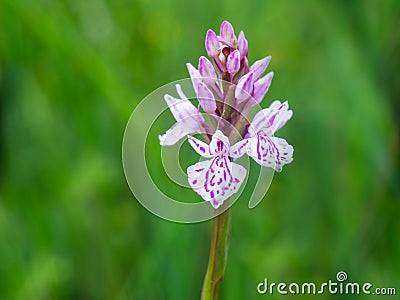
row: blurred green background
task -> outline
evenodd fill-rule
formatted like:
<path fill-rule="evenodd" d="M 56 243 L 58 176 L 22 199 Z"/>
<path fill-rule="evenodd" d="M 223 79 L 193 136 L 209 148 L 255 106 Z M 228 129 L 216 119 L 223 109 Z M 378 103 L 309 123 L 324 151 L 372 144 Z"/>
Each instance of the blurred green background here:
<path fill-rule="evenodd" d="M 269 54 L 273 57 L 269 70 L 276 72 L 273 84 L 262 104 L 265 108 L 275 99 L 288 99 L 295 116 L 278 134 L 295 146 L 295 161 L 276 176 L 264 201 L 254 210 L 248 210 L 246 198 L 237 202 L 233 208 L 233 229 L 229 258 L 222 290 L 222 299 L 279 299 L 291 296 L 257 295 L 256 287 L 265 277 L 274 282 L 322 282 L 335 279 L 337 271 L 346 271 L 350 281 L 369 282 L 379 287 L 395 287 L 400 294 L 400 179 L 399 168 L 400 64 L 400 2 L 395 0 L 369 1 L 158 1 L 39 1 L 3 0 L 0 7 L 0 299 L 198 299 L 208 257 L 211 222 L 188 225 L 167 222 L 146 211 L 133 197 L 124 178 L 121 160 L 121 145 L 125 124 L 136 105 L 150 92 L 168 82 L 187 77 L 185 62 L 197 63 L 198 56 L 205 54 L 204 39 L 207 28 L 217 30 L 224 19 L 230 20 L 237 32 L 244 30 L 250 46 L 249 57 L 250 63 Z M 319 299 L 364 299 L 365 296 L 343 296 L 324 294 Z M 161 171 L 158 176 L 164 190 L 173 189 Z M 159 147 L 154 137 L 154 159 L 159 161 Z M 163 131 L 173 124 L 172 116 L 164 125 Z M 312 296 L 297 296 L 307 300 Z"/>

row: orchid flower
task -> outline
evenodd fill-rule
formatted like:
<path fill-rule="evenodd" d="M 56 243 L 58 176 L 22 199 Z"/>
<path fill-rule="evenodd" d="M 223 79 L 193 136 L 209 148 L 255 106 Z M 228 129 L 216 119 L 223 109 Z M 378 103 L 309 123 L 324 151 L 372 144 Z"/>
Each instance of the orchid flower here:
<path fill-rule="evenodd" d="M 287 143 L 286 139 L 275 137 L 273 136 L 275 132 L 281 128 L 291 117 L 293 113 L 289 110 L 287 101 L 283 103 L 277 100 L 272 103 L 270 107 L 262 110 L 257 113 L 251 123 L 248 129 L 248 133 L 247 154 L 253 158 L 259 165 L 266 167 L 270 167 L 279 172 L 282 170 L 282 165 L 290 163 L 293 159 L 293 147 Z"/>
<path fill-rule="evenodd" d="M 189 167 L 187 171 L 191 187 L 196 192 L 205 200 L 210 202 L 214 208 L 218 208 L 226 199 L 239 190 L 240 185 L 242 184 L 247 172 L 245 168 L 235 163 L 231 162 L 230 158 L 237 159 L 246 153 L 246 146 L 249 140 L 243 140 L 230 147 L 230 143 L 227 137 L 218 129 L 213 136 L 209 145 L 191 136 L 188 137 L 189 143 L 197 153 L 204 157 L 213 159 L 199 162 Z"/>

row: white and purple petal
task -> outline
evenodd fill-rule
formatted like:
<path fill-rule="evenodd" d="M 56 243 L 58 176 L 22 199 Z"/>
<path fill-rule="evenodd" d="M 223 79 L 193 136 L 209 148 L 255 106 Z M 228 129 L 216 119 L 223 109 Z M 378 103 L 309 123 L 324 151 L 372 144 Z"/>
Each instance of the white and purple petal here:
<path fill-rule="evenodd" d="M 239 104 L 240 103 L 250 98 L 253 91 L 253 84 L 254 86 L 253 77 L 253 72 L 250 72 L 245 75 L 241 77 L 237 84 L 235 88 L 235 97 Z"/>
<path fill-rule="evenodd" d="M 233 26 L 227 21 L 223 21 L 220 28 L 220 38 L 225 41 L 231 44 L 232 47 L 235 44 L 236 40 L 236 35 L 235 37 Z"/>
<path fill-rule="evenodd" d="M 288 110 L 288 103 L 286 100 L 285 102 L 273 108 L 271 116 L 268 121 L 267 127 L 269 127 L 273 134 L 285 125 L 288 120 L 292 117 L 293 113 L 291 110 Z"/>
<path fill-rule="evenodd" d="M 252 64 L 249 68 L 249 72 L 253 72 L 254 74 L 254 81 L 257 81 L 262 75 L 265 71 L 269 64 L 271 60 L 271 56 L 269 56 L 262 59 L 258 60 Z"/>
<path fill-rule="evenodd" d="M 271 84 L 274 74 L 273 72 L 269 72 L 269 73 L 260 79 L 255 82 L 254 85 L 253 97 L 255 100 L 255 101 L 257 104 L 261 102 L 268 90 Z"/>
<path fill-rule="evenodd" d="M 197 118 L 185 118 L 174 124 L 171 128 L 167 130 L 165 134 L 159 136 L 160 143 L 162 146 L 166 146 L 173 145 L 179 141 L 181 139 L 189 134 L 190 134 L 201 131 L 200 123 Z"/>
<path fill-rule="evenodd" d="M 220 46 L 220 44 L 217 36 L 214 31 L 210 29 L 211 30 L 208 30 L 206 34 L 205 45 L 206 50 L 209 57 L 216 57 L 218 54 L 218 49 Z"/>
<path fill-rule="evenodd" d="M 210 166 L 213 162 L 213 160 L 206 160 L 197 163 L 188 167 L 187 171 L 188 177 L 188 181 L 190 185 L 194 191 L 201 195 L 202 190 L 204 189 L 204 185 L 206 178 L 205 173 L 206 175 L 207 170 L 209 170 Z"/>
<path fill-rule="evenodd" d="M 199 63 L 198 70 L 201 76 L 204 77 L 209 78 L 216 79 L 217 77 L 215 70 L 212 64 L 206 57 L 202 56 L 199 59 Z"/>
<path fill-rule="evenodd" d="M 246 39 L 243 31 L 240 31 L 238 38 L 238 49 L 240 53 L 241 57 L 242 58 L 246 57 L 248 53 L 248 44 L 247 39 Z"/>
<path fill-rule="evenodd" d="M 191 63 L 187 63 L 186 65 L 190 76 L 191 78 L 192 83 L 196 94 L 197 94 L 197 88 L 200 82 L 202 82 L 201 76 L 199 72 Z"/>
<path fill-rule="evenodd" d="M 265 135 L 260 134 L 249 139 L 247 149 L 247 154 L 253 158 L 256 162 L 262 166 L 266 167 L 270 167 L 274 169 L 279 172 L 282 170 L 283 165 L 290 163 L 293 159 L 293 147 L 287 143 L 285 139 Z"/>
<path fill-rule="evenodd" d="M 211 113 L 215 112 L 216 108 L 217 108 L 215 99 L 214 98 L 213 94 L 203 82 L 198 83 L 197 92 L 197 96 L 200 104 L 203 109 L 206 113 Z"/>
<path fill-rule="evenodd" d="M 253 119 L 249 127 L 249 132 L 250 136 L 254 136 L 258 132 L 262 130 L 269 133 L 267 135 L 272 135 L 284 125 L 291 117 L 293 113 L 291 110 L 288 110 L 288 102 L 286 101 L 282 104 L 279 100 L 275 100 L 269 107 L 258 112 Z"/>
<path fill-rule="evenodd" d="M 208 158 L 213 156 L 210 154 L 209 145 L 201 141 L 194 137 L 190 136 L 188 136 L 188 141 L 189 143 L 196 152 L 202 156 Z"/>
<path fill-rule="evenodd" d="M 228 155 L 230 150 L 230 143 L 228 137 L 223 134 L 220 130 L 216 130 L 216 131 L 213 136 L 209 146 L 210 148 L 210 153 L 213 155 L 219 155 L 221 154 Z"/>
<path fill-rule="evenodd" d="M 191 117 L 198 115 L 198 110 L 187 98 L 184 94 L 179 84 L 177 84 L 176 87 L 178 93 L 181 98 L 182 99 L 178 99 L 173 97 L 168 94 L 165 95 L 164 98 L 171 112 L 176 120 L 177 121 L 181 121 L 181 120 L 186 118 Z"/>
<path fill-rule="evenodd" d="M 237 50 L 232 51 L 227 58 L 226 63 L 226 67 L 228 72 L 232 74 L 237 72 L 239 70 L 240 66 L 240 52 Z"/>
<path fill-rule="evenodd" d="M 248 139 L 244 139 L 231 146 L 230 149 L 230 156 L 234 159 L 236 159 L 242 156 L 246 153 L 247 145 L 249 142 L 249 140 Z"/>
<path fill-rule="evenodd" d="M 247 172 L 245 168 L 237 164 L 231 162 L 227 156 L 216 156 L 211 160 L 200 162 L 189 167 L 187 171 L 189 183 L 194 191 L 198 193 L 205 201 L 209 201 L 214 208 L 218 208 L 225 200 L 238 191 L 245 178 Z"/>

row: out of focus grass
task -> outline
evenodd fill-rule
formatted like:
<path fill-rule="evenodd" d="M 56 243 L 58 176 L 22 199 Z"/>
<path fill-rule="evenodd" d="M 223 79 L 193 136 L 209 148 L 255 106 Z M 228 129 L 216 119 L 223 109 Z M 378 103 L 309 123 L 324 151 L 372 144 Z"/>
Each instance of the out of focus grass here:
<path fill-rule="evenodd" d="M 281 174 L 277 174 L 264 201 L 255 210 L 248 210 L 246 201 L 240 201 L 233 207 L 233 235 L 222 295 L 224 299 L 249 299 L 268 297 L 257 295 L 256 285 L 266 277 L 275 282 L 321 282 L 333 279 L 339 270 L 347 271 L 350 281 L 370 282 L 377 286 L 395 286 L 400 294 L 399 100 L 400 96 L 400 6 L 398 1 L 194 1 L 39 1 L 5 0 L 0 5 L 0 187 L 0 299 L 198 299 L 208 256 L 210 222 L 185 226 L 164 221 L 147 212 L 133 197 L 124 179 L 121 161 L 121 143 L 125 125 L 133 109 L 149 92 L 168 82 L 187 77 L 185 62 L 195 63 L 200 55 L 204 55 L 204 36 L 208 27 L 217 30 L 222 20 L 229 19 L 238 30 L 243 29 L 250 43 L 249 62 L 270 54 L 274 58 L 269 68 L 275 72 L 274 82 L 262 105 L 267 106 L 274 99 L 288 99 L 295 116 L 280 132 L 295 148 L 295 160 Z M 161 177 L 164 190 L 172 189 Z M 158 154 L 159 146 L 154 142 L 154 153 Z M 320 299 L 333 299 L 331 295 L 325 294 Z M 350 299 L 364 299 L 362 295 Z"/>

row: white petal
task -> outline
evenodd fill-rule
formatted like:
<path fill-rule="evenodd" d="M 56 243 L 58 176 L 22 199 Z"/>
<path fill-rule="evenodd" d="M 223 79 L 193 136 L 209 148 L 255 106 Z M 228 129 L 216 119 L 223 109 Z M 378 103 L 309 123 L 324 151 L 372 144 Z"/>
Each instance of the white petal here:
<path fill-rule="evenodd" d="M 278 130 L 292 117 L 293 112 L 290 110 L 288 110 L 288 105 L 287 101 L 283 103 L 277 100 L 272 103 L 270 107 L 262 110 L 257 113 L 253 119 L 249 128 L 249 132 L 252 137 L 258 132 L 262 130 L 270 135 L 274 134 Z"/>
<path fill-rule="evenodd" d="M 291 110 L 288 110 L 288 102 L 286 101 L 283 103 L 275 108 L 269 121 L 268 125 L 273 133 L 274 133 L 284 126 L 288 120 L 292 117 L 293 113 Z"/>
<path fill-rule="evenodd" d="M 199 84 L 202 80 L 201 81 L 201 76 L 199 72 L 192 64 L 188 63 L 187 62 L 187 67 L 195 92 L 197 95 L 197 88 Z"/>
<path fill-rule="evenodd" d="M 182 100 L 186 100 L 188 99 L 186 95 L 183 92 L 180 84 L 176 84 L 176 89 L 179 96 Z"/>
<path fill-rule="evenodd" d="M 164 135 L 160 135 L 159 137 L 160 143 L 162 146 L 174 145 L 176 143 L 182 138 L 188 135 L 189 134 L 200 131 L 200 124 L 196 118 L 186 118 L 176 123 L 169 129 L 167 131 Z"/>
<path fill-rule="evenodd" d="M 245 178 L 247 172 L 245 168 L 237 164 L 230 162 L 227 156 L 218 156 L 211 160 L 200 162 L 188 168 L 188 177 L 189 183 L 194 191 L 198 193 L 205 201 L 210 201 L 214 208 L 218 208 L 225 200 L 238 191 Z"/>
<path fill-rule="evenodd" d="M 259 135 L 250 139 L 247 149 L 248 155 L 252 157 L 256 162 L 262 166 L 266 167 L 270 167 L 274 169 L 279 172 L 282 170 L 283 165 L 290 163 L 293 159 L 293 147 L 287 143 L 285 139 L 263 135 Z"/>
<path fill-rule="evenodd" d="M 199 115 L 198 109 L 187 99 L 178 99 L 173 97 L 168 94 L 167 93 L 164 97 L 164 98 L 170 110 L 177 122 L 178 122 L 186 118 L 197 118 L 197 115 Z M 181 89 L 180 92 L 182 92 Z"/>
<path fill-rule="evenodd" d="M 250 125 L 248 130 L 250 134 L 250 136 L 254 136 L 268 124 L 269 117 L 272 115 L 274 107 L 276 107 L 280 105 L 280 101 L 276 100 L 270 106 L 270 107 L 260 110 L 262 111 L 257 112 L 252 121 Z"/>
<path fill-rule="evenodd" d="M 236 159 L 242 156 L 246 153 L 247 143 L 248 145 L 249 141 L 248 139 L 245 139 L 238 142 L 231 147 L 230 148 L 230 156 L 235 159 Z"/>
<path fill-rule="evenodd" d="M 194 191 L 201 195 L 201 191 L 204 186 L 205 178 L 205 173 L 209 168 L 213 160 L 205 160 L 207 161 L 202 161 L 195 164 L 196 165 L 189 166 L 187 170 L 188 178 L 189 183 Z"/>
<path fill-rule="evenodd" d="M 191 136 L 188 136 L 188 141 L 194 150 L 196 150 L 197 153 L 204 157 L 212 157 L 209 150 L 209 145 Z"/>

